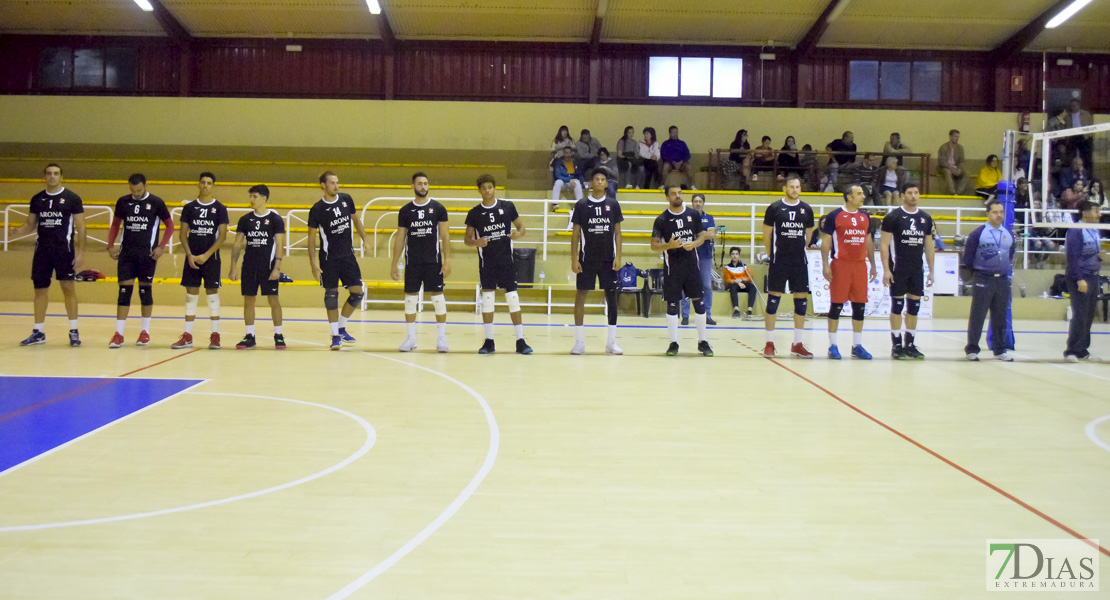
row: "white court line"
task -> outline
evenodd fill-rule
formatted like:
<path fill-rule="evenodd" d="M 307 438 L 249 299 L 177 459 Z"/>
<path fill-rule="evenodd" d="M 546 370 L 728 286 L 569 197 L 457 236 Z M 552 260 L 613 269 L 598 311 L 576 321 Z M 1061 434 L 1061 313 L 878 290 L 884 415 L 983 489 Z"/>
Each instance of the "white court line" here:
<path fill-rule="evenodd" d="M 366 420 L 347 411 L 331 406 L 298 400 L 257 395 L 214 392 L 190 392 L 186 390 L 178 393 L 188 393 L 199 395 L 254 398 L 274 400 L 321 408 L 341 414 L 359 423 L 366 430 L 367 437 L 361 448 L 344 460 L 314 474 L 289 482 L 268 488 L 231 497 L 195 504 L 146 512 L 74 521 L 0 527 L 0 533 L 16 531 L 27 531 L 124 521 L 183 512 L 220 505 L 264 495 L 294 487 L 320 478 L 347 466 L 367 453 L 376 442 L 376 431 Z M 33 458 L 19 466 L 32 462 Z"/>
<path fill-rule="evenodd" d="M 1110 452 L 1110 445 L 1098 437 L 1097 430 L 1098 425 L 1105 421 L 1110 421 L 1110 415 L 1105 415 L 1094 420 L 1087 424 L 1085 428 L 1085 432 L 1089 438 L 1093 442 L 1098 446 Z"/>

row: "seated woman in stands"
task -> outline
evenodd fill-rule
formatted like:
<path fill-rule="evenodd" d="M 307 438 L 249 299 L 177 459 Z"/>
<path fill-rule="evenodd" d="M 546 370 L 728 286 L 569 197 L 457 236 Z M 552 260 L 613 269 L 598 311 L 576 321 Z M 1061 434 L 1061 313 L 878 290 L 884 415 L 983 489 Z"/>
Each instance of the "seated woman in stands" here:
<path fill-rule="evenodd" d="M 643 139 L 639 144 L 639 149 L 640 155 L 643 160 L 644 174 L 644 187 L 649 189 L 655 186 L 661 169 L 660 160 L 661 160 L 660 145 L 657 140 L 655 128 L 651 127 L 646 127 L 643 131 Z"/>
<path fill-rule="evenodd" d="M 878 184 L 882 205 L 891 206 L 901 202 L 899 191 L 906 180 L 906 170 L 898 166 L 898 160 L 896 156 L 888 156 L 886 159 L 885 168 L 879 172 L 877 184 Z"/>
<path fill-rule="evenodd" d="M 741 318 L 739 303 L 739 294 L 744 293 L 748 294 L 746 311 L 743 316 L 745 320 L 753 320 L 753 309 L 758 291 L 748 267 L 741 261 L 741 251 L 739 247 L 731 247 L 730 252 L 730 262 L 723 266 L 722 273 L 725 286 L 730 295 L 733 309 L 732 318 Z"/>
<path fill-rule="evenodd" d="M 735 138 L 729 146 L 730 152 L 727 159 L 721 163 L 722 185 L 723 189 L 741 189 L 750 176 L 751 162 L 750 147 L 747 130 L 742 129 L 737 131 Z"/>
<path fill-rule="evenodd" d="M 799 172 L 800 166 L 800 162 L 797 145 L 794 136 L 787 136 L 783 146 L 778 155 L 778 163 L 781 176 Z"/>
<path fill-rule="evenodd" d="M 996 155 L 992 154 L 986 158 L 986 165 L 979 172 L 976 178 L 975 187 L 975 193 L 984 199 L 984 201 L 989 201 L 995 197 L 997 190 L 997 185 L 1002 176 L 1000 168 L 1000 158 Z"/>
<path fill-rule="evenodd" d="M 1089 192 L 1085 189 L 1083 180 L 1076 180 L 1071 187 L 1063 190 L 1060 196 L 1060 204 L 1062 208 L 1069 210 L 1074 210 L 1083 202 L 1089 198 Z"/>
<path fill-rule="evenodd" d="M 639 148 L 639 142 L 635 137 L 635 127 L 627 126 L 624 131 L 623 137 L 616 144 L 616 158 L 619 170 L 619 177 L 618 186 L 626 188 L 643 188 L 644 160 L 640 155 Z"/>
<path fill-rule="evenodd" d="M 759 172 L 770 172 L 774 170 L 776 162 L 776 153 L 771 144 L 772 140 L 770 136 L 762 136 L 761 145 L 752 150 L 752 168 L 753 174 L 751 181 L 757 181 Z M 784 175 L 781 172 L 777 178 L 784 179 Z"/>

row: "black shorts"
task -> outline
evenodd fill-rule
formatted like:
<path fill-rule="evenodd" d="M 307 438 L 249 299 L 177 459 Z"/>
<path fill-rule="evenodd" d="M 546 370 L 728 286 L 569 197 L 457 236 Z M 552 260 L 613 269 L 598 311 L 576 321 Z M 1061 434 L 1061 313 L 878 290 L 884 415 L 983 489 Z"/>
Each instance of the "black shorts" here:
<path fill-rule="evenodd" d="M 242 272 L 241 287 L 241 294 L 244 296 L 257 296 L 260 290 L 262 296 L 272 296 L 278 294 L 279 281 L 268 279 L 273 269 L 257 269 L 244 267 Z"/>
<path fill-rule="evenodd" d="M 157 261 L 148 255 L 126 254 L 121 253 L 118 258 L 118 280 L 121 282 L 137 279 L 139 283 L 144 283 L 148 284 L 152 283 L 155 273 Z"/>
<path fill-rule="evenodd" d="M 356 258 L 352 255 L 345 257 L 338 258 L 321 263 L 321 284 L 323 288 L 328 289 L 338 288 L 341 280 L 344 287 L 359 286 L 363 285 L 360 268 Z"/>
<path fill-rule="evenodd" d="M 75 272 L 73 266 L 75 253 L 65 248 L 53 248 L 42 246 L 37 246 L 33 256 L 31 276 L 34 288 L 39 289 L 50 287 L 52 275 L 59 281 L 75 280 Z"/>
<path fill-rule="evenodd" d="M 925 277 L 923 268 L 908 268 L 900 269 L 896 267 L 892 272 L 892 279 L 890 287 L 890 293 L 891 297 L 901 297 L 908 294 L 920 297 L 924 295 L 924 281 Z"/>
<path fill-rule="evenodd" d="M 699 269 L 695 263 L 685 265 L 669 266 L 665 271 L 663 283 L 663 300 L 668 303 L 676 303 L 681 301 L 683 297 L 695 299 L 704 298 L 705 292 Z"/>
<path fill-rule="evenodd" d="M 181 281 L 182 286 L 191 288 L 202 287 L 202 283 L 204 289 L 216 289 L 221 287 L 221 261 L 218 253 L 216 253 L 196 269 L 192 268 L 186 260 L 183 270 Z"/>
<path fill-rule="evenodd" d="M 426 293 L 441 293 L 444 289 L 444 278 L 441 272 L 442 264 L 412 264 L 406 266 L 404 274 L 404 294 L 418 294 L 422 285 Z"/>
<path fill-rule="evenodd" d="M 517 290 L 517 285 L 515 267 L 513 263 L 507 263 L 505 264 L 493 265 L 486 267 L 479 267 L 479 273 L 480 285 L 482 290 L 494 290 L 499 288 L 507 292 L 512 292 Z"/>
<path fill-rule="evenodd" d="M 607 261 L 601 261 L 581 262 L 582 272 L 577 274 L 576 283 L 576 289 L 580 291 L 591 291 L 595 289 L 595 281 L 602 291 L 606 291 L 615 290 L 617 286 L 617 271 L 612 269 L 613 260 Z"/>
<path fill-rule="evenodd" d="M 806 293 L 810 291 L 808 280 L 809 276 L 807 264 L 772 264 L 768 267 L 768 292 L 785 293 L 787 284 L 789 284 L 790 293 Z"/>

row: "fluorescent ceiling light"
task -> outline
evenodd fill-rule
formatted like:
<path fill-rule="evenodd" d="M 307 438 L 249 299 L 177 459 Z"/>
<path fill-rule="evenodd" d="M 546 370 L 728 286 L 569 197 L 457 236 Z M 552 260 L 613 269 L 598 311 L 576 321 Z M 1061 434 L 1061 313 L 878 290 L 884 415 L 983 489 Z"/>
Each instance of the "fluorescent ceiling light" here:
<path fill-rule="evenodd" d="M 829 14 L 827 18 L 826 22 L 831 24 L 832 23 L 839 18 L 839 17 L 844 11 L 848 6 L 851 0 L 840 0 L 838 3 Z"/>
<path fill-rule="evenodd" d="M 1091 0 L 1074 0 L 1070 5 L 1066 7 L 1049 21 L 1045 26 L 1046 29 L 1053 29 L 1062 24 L 1091 2 Z"/>
<path fill-rule="evenodd" d="M 150 2 L 147 0 L 135 0 L 136 4 L 144 11 L 148 12 L 152 12 L 154 9 Z"/>
<path fill-rule="evenodd" d="M 377 15 L 381 14 L 381 7 L 378 0 L 367 0 L 368 7 L 371 14 Z"/>

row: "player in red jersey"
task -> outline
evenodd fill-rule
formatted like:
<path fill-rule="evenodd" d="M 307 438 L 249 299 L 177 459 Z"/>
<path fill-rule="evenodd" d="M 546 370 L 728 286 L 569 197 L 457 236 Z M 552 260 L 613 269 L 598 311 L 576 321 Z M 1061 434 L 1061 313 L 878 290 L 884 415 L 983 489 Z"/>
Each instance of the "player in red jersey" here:
<path fill-rule="evenodd" d="M 841 358 L 836 339 L 839 317 L 845 302 L 851 302 L 852 308 L 853 341 L 851 356 L 869 361 L 872 357 L 862 346 L 862 335 L 869 277 L 868 264 L 871 273 L 875 273 L 873 238 L 870 234 L 870 216 L 860 209 L 867 198 L 861 186 L 852 184 L 844 194 L 845 206 L 829 212 L 822 228 L 822 240 L 821 251 L 824 277 L 830 281 L 831 306 L 828 316 L 828 328 L 830 344 L 827 357 L 837 360 Z"/>

